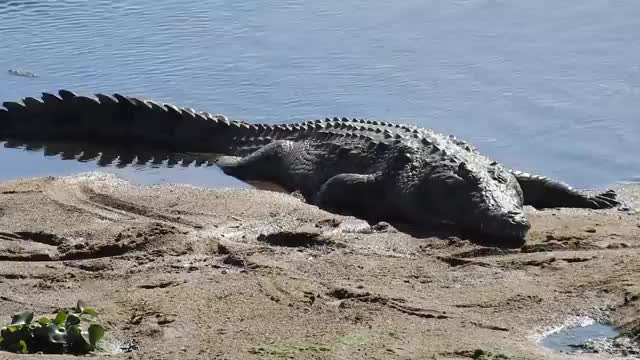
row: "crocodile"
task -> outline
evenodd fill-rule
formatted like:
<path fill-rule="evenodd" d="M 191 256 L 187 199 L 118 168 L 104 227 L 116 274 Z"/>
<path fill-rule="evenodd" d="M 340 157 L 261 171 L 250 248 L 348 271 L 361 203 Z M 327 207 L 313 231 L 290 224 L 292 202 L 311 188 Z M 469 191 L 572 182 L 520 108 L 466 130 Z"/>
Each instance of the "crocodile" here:
<path fill-rule="evenodd" d="M 256 181 L 276 183 L 287 191 L 300 193 L 307 202 L 332 212 L 346 213 L 369 220 L 388 220 L 422 227 L 437 224 L 450 224 L 455 228 L 500 240 L 525 241 L 531 225 L 522 207 L 529 205 L 538 208 L 563 207 L 605 209 L 620 205 L 613 190 L 595 194 L 578 191 L 564 183 L 546 177 L 513 170 L 483 155 L 470 143 L 426 128 L 369 119 L 331 118 L 279 124 L 255 124 L 191 109 L 120 94 L 85 96 L 61 89 L 58 94 L 42 93 L 41 98 L 28 97 L 16 102 L 4 102 L 0 112 L 0 141 L 5 141 L 5 146 L 30 150 L 44 149 L 46 155 L 61 155 L 63 159 L 86 161 L 97 159 L 99 164 L 106 165 L 118 160 L 118 166 L 154 164 L 183 165 L 217 165 L 227 174 L 247 182 Z"/>

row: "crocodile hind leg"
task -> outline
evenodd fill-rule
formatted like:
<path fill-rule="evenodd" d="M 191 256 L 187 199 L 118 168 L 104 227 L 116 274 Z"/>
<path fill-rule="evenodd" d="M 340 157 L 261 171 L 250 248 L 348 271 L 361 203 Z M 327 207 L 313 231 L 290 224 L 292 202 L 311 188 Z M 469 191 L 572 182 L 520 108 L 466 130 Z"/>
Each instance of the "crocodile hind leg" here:
<path fill-rule="evenodd" d="M 524 196 L 524 204 L 532 206 L 536 208 L 546 208 L 565 207 L 576 208 L 607 209 L 620 205 L 620 202 L 616 200 L 616 193 L 612 190 L 596 195 L 589 195 L 578 192 L 564 183 L 541 176 L 537 176 L 515 171 L 513 173 L 516 177 L 522 189 Z"/>
<path fill-rule="evenodd" d="M 321 208 L 344 213 L 347 212 L 352 215 L 370 220 L 378 220 L 388 217 L 392 211 L 387 201 L 380 176 L 373 174 L 366 175 L 349 173 L 345 173 L 334 176 L 325 182 L 316 195 L 314 203 Z"/>
<path fill-rule="evenodd" d="M 293 191 L 295 187 L 292 177 L 289 170 L 292 157 L 292 151 L 296 145 L 289 141 L 282 140 L 269 143 L 258 150 L 244 157 L 234 156 L 222 156 L 217 159 L 215 163 L 221 168 L 225 174 L 233 176 L 244 181 L 257 181 L 272 182 L 282 186 L 289 191 Z"/>

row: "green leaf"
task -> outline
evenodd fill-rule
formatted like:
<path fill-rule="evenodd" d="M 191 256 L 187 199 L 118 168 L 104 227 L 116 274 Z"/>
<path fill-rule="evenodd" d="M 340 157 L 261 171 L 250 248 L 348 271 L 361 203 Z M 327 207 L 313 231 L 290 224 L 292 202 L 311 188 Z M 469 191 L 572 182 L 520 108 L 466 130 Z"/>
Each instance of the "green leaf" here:
<path fill-rule="evenodd" d="M 33 312 L 28 311 L 24 311 L 22 312 L 16 313 L 12 318 L 11 326 L 12 325 L 18 325 L 27 324 L 31 322 L 33 318 Z"/>
<path fill-rule="evenodd" d="M 69 314 L 67 317 L 65 325 L 67 327 L 71 325 L 78 325 L 81 321 L 80 317 L 78 315 L 74 314 Z"/>
<path fill-rule="evenodd" d="M 20 325 L 16 326 L 12 325 L 10 325 L 5 328 L 11 333 L 18 331 L 21 327 Z"/>
<path fill-rule="evenodd" d="M 65 310 L 62 310 L 58 312 L 54 320 L 54 323 L 59 326 L 63 325 L 65 322 L 67 318 L 67 314 Z"/>
<path fill-rule="evenodd" d="M 0 349 L 21 353 L 39 351 L 60 353 L 61 352 L 84 353 L 96 350 L 99 342 L 105 336 L 106 330 L 100 325 L 94 324 L 97 313 L 93 308 L 85 306 L 83 302 L 79 301 L 76 308 L 78 313 L 71 310 L 60 309 L 56 312 L 55 319 L 44 315 L 35 321 L 33 312 L 25 311 L 15 314 L 10 325 L 0 328 Z"/>
<path fill-rule="evenodd" d="M 20 352 L 24 354 L 28 353 L 28 348 L 26 342 L 24 340 L 20 340 L 19 343 L 20 348 Z"/>
<path fill-rule="evenodd" d="M 89 307 L 85 307 L 87 308 L 83 308 L 82 313 L 83 314 L 94 316 L 97 316 L 97 313 L 93 308 Z"/>
<path fill-rule="evenodd" d="M 88 327 L 89 338 L 89 342 L 92 350 L 95 349 L 97 343 L 104 337 L 105 333 L 105 329 L 101 326 L 97 324 L 93 324 Z"/>

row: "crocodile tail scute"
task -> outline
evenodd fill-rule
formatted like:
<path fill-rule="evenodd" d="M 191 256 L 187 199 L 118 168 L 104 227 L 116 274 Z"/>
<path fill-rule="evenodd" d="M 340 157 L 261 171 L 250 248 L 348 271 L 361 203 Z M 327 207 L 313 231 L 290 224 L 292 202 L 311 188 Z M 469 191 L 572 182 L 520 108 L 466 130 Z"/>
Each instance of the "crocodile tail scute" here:
<path fill-rule="evenodd" d="M 9 116 L 8 111 L 7 109 L 0 108 L 0 137 L 4 136 L 3 135 L 3 130 L 7 125 L 8 127 L 8 120 Z"/>
<path fill-rule="evenodd" d="M 27 97 L 21 102 L 3 102 L 4 108 L 0 108 L 0 141 L 14 140 L 35 141 L 33 140 L 99 142 L 112 145 L 147 145 L 159 147 L 168 151 L 215 152 L 219 143 L 213 140 L 229 136 L 231 132 L 241 129 L 240 123 L 232 121 L 221 115 L 213 115 L 203 112 L 197 112 L 188 108 L 179 108 L 169 104 L 160 104 L 152 101 L 116 94 L 112 96 L 98 94 L 94 97 L 81 96 L 67 90 L 60 90 L 57 96 L 46 92 L 39 98 Z"/>

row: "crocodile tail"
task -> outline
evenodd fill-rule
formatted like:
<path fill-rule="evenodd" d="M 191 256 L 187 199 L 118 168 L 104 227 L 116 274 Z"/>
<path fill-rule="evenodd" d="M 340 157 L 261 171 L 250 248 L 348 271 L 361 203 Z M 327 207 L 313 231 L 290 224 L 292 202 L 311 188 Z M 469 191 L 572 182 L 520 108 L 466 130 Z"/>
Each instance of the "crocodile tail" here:
<path fill-rule="evenodd" d="M 229 145 L 233 138 L 250 129 L 249 125 L 238 121 L 229 121 L 226 117 L 155 102 L 116 94 L 112 96 L 98 94 L 94 97 L 80 96 L 66 90 L 59 90 L 59 96 L 44 92 L 41 99 L 29 97 L 20 102 L 3 102 L 4 108 L 0 108 L 0 142 L 5 141 L 5 147 L 24 147 L 29 150 L 44 148 L 46 154 L 60 154 L 78 158 L 81 152 L 86 159 L 95 158 L 93 152 L 102 153 L 103 162 L 108 163 L 117 157 L 124 158 L 130 157 L 171 158 L 170 153 L 228 153 Z M 146 155 L 124 153 L 110 148 L 135 148 Z M 153 154 L 159 152 L 148 149 L 160 149 L 161 155 Z M 185 154 L 184 161 L 188 160 Z"/>

